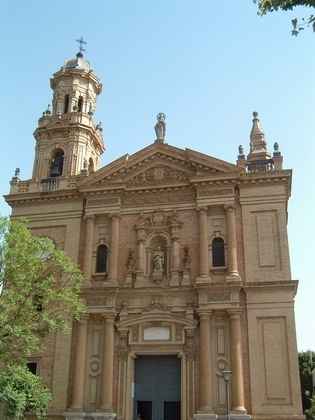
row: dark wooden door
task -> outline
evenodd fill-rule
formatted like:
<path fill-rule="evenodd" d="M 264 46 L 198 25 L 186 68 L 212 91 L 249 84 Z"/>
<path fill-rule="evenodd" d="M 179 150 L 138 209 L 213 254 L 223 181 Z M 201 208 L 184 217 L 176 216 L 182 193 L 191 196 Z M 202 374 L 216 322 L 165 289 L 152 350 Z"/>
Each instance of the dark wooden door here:
<path fill-rule="evenodd" d="M 181 390 L 181 361 L 177 356 L 169 355 L 163 356 L 138 356 L 135 362 L 135 387 L 134 414 L 136 419 L 138 413 L 137 411 L 138 403 L 145 402 L 151 402 L 151 409 L 152 417 L 148 420 L 162 420 L 166 419 L 173 420 L 180 420 L 180 409 Z M 166 408 L 165 402 L 175 403 Z M 165 409 L 168 413 L 166 418 Z M 179 417 L 172 417 L 174 414 Z"/>
<path fill-rule="evenodd" d="M 164 420 L 180 420 L 180 401 L 164 401 Z"/>
<path fill-rule="evenodd" d="M 139 418 L 142 420 L 152 420 L 152 401 L 137 401 L 137 418 Z"/>

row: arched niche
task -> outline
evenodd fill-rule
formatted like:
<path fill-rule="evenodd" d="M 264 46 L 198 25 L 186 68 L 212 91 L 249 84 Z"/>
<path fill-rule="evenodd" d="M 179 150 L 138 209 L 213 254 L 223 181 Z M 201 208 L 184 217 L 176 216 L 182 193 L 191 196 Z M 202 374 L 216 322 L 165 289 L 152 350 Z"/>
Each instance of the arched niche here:
<path fill-rule="evenodd" d="M 151 276 L 162 279 L 168 275 L 170 271 L 170 243 L 168 235 L 164 233 L 154 233 L 147 238 L 146 255 L 146 275 Z"/>
<path fill-rule="evenodd" d="M 63 149 L 59 148 L 58 148 L 53 151 L 49 170 L 49 177 L 56 177 L 61 176 L 63 175 L 64 157 L 64 153 Z"/>

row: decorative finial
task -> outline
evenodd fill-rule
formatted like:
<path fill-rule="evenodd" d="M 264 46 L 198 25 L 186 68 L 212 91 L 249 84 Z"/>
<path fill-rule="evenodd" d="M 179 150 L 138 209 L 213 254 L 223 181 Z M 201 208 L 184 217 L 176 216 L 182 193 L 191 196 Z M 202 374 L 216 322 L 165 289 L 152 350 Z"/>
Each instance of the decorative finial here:
<path fill-rule="evenodd" d="M 48 103 L 47 107 L 48 108 L 44 111 L 42 115 L 44 116 L 42 117 L 49 115 L 51 115 L 50 103 L 49 105 Z"/>
<path fill-rule="evenodd" d="M 238 149 L 239 153 L 239 156 L 243 157 L 244 155 L 244 149 L 242 145 L 239 145 Z"/>
<path fill-rule="evenodd" d="M 254 111 L 253 113 L 253 117 L 254 119 L 258 119 L 258 112 Z"/>
<path fill-rule="evenodd" d="M 76 40 L 76 41 L 79 45 L 79 52 L 77 53 L 77 57 L 83 57 L 83 52 L 85 52 L 84 44 L 85 45 L 87 45 L 87 42 L 85 41 L 84 40 L 82 36 L 80 36 L 82 37 Z"/>
<path fill-rule="evenodd" d="M 99 130 L 101 133 L 103 131 L 102 124 L 100 121 L 96 126 L 96 130 Z"/>
<path fill-rule="evenodd" d="M 46 110 L 45 110 L 43 114 L 44 116 L 51 115 L 50 103 L 49 105 L 48 103 L 47 108 Z"/>
<path fill-rule="evenodd" d="M 20 173 L 20 168 L 16 168 L 14 174 L 15 177 L 19 177 Z"/>
<path fill-rule="evenodd" d="M 273 153 L 273 157 L 277 157 L 282 155 L 281 154 L 278 142 L 275 142 L 273 148 L 274 149 Z"/>
<path fill-rule="evenodd" d="M 166 116 L 164 113 L 160 113 L 158 114 L 157 115 L 157 123 L 155 124 L 156 142 L 161 143 L 163 143 L 165 139 L 166 131 L 166 124 L 165 122 Z"/>

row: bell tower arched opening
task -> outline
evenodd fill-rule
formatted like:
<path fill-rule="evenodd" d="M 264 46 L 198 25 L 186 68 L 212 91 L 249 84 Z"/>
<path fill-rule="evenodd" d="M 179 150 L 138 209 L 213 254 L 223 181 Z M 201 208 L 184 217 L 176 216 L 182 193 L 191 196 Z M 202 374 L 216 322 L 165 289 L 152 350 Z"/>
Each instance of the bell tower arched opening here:
<path fill-rule="evenodd" d="M 62 149 L 58 148 L 53 153 L 50 168 L 49 177 L 55 177 L 62 176 L 63 172 L 64 158 L 64 152 Z"/>

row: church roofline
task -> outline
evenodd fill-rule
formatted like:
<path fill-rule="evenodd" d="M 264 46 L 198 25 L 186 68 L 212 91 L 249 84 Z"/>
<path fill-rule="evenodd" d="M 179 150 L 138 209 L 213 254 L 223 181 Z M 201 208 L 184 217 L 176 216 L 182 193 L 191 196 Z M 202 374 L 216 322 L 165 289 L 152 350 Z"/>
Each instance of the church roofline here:
<path fill-rule="evenodd" d="M 186 162 L 190 162 L 195 165 L 200 165 L 207 168 L 212 168 L 219 171 L 229 173 L 234 172 L 238 174 L 242 171 L 236 165 L 193 150 L 187 148 L 183 149 L 164 143 L 159 143 L 155 142 L 131 154 L 133 155 L 126 154 L 101 168 L 92 175 L 82 181 L 81 186 L 88 185 L 99 181 L 106 176 L 109 176 L 115 172 L 121 170 L 127 170 L 156 154 L 160 152 L 165 155 L 168 155 L 172 158 Z"/>

